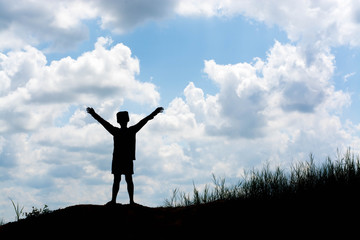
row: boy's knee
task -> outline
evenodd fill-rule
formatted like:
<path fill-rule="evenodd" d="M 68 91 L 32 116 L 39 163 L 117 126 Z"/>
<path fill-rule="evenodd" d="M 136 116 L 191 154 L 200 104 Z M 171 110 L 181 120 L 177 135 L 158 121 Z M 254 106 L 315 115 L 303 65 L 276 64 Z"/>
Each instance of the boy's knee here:
<path fill-rule="evenodd" d="M 132 175 L 125 175 L 125 179 L 127 183 L 131 183 L 133 180 L 132 179 Z"/>
<path fill-rule="evenodd" d="M 121 175 L 114 175 L 114 183 L 118 183 L 116 184 L 120 183 L 121 179 Z"/>

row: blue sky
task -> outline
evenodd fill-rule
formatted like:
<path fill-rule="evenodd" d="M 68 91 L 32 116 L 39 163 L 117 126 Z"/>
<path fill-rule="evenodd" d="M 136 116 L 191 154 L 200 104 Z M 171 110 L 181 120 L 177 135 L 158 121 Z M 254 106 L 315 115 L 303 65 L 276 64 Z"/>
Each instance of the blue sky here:
<path fill-rule="evenodd" d="M 358 73 L 360 57 L 360 53 L 359 48 L 346 46 L 332 48 L 332 52 L 334 53 L 336 64 L 336 69 L 334 75 L 334 82 L 335 87 L 351 93 L 352 95 L 352 102 L 350 107 L 343 110 L 343 119 L 350 119 L 355 122 L 360 122 L 360 115 L 357 110 L 360 106 L 360 86 L 358 81 L 359 77 Z"/>
<path fill-rule="evenodd" d="M 7 1 L 0 1 L 0 23 L 0 107 L 0 217 L 7 221 L 14 220 L 9 197 L 30 211 L 32 206 L 41 207 L 46 204 L 52 209 L 83 203 L 102 204 L 110 200 L 112 177 L 110 171 L 112 147 L 112 139 L 102 127 L 86 113 L 85 107 L 90 106 L 111 123 L 116 124 L 115 115 L 118 110 L 129 110 L 132 125 L 161 105 L 166 109 L 138 133 L 134 180 L 135 184 L 135 201 L 150 206 L 159 206 L 175 187 L 190 193 L 194 182 L 200 189 L 211 180 L 211 174 L 235 181 L 244 176 L 244 171 L 269 164 L 287 169 L 294 163 L 307 160 L 311 151 L 319 163 L 329 156 L 336 159 L 337 151 L 344 152 L 349 146 L 357 154 L 360 150 L 360 86 L 359 81 L 360 43 L 358 14 L 359 4 L 355 1 L 342 0 L 329 2 L 310 1 L 201 1 L 185 0 L 129 1 L 25 1 L 15 7 Z M 125 184 L 121 184 L 118 202 L 128 202 Z"/>

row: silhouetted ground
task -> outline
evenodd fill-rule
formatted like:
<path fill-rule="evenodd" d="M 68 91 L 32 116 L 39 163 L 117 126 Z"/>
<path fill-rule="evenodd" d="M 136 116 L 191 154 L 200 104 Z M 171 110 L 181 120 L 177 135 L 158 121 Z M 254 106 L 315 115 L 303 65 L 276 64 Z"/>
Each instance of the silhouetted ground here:
<path fill-rule="evenodd" d="M 117 239 L 193 239 L 197 238 L 204 239 L 237 239 L 282 238 L 299 239 L 303 237 L 312 239 L 317 238 L 324 239 L 328 237 L 344 239 L 351 238 L 357 238 L 360 227 L 360 157 L 352 155 L 349 149 L 345 155 L 336 161 L 328 160 L 319 167 L 314 164 L 312 154 L 309 162 L 299 164 L 292 168 L 291 172 L 287 173 L 279 169 L 271 171 L 268 167 L 261 171 L 253 171 L 248 179 L 233 187 L 225 187 L 225 180 L 218 180 L 214 177 L 214 187 L 212 191 L 205 188 L 204 193 L 199 193 L 194 186 L 194 194 L 192 198 L 185 194 L 180 194 L 177 199 L 176 190 L 173 197 L 166 203 L 170 206 L 183 206 L 181 207 L 162 207 L 154 208 L 138 205 L 122 205 L 118 204 L 113 206 L 85 205 L 72 206 L 49 213 L 0 226 L 0 239 L 24 238 L 39 239 L 75 239 L 98 238 L 103 239 L 107 237 Z"/>
<path fill-rule="evenodd" d="M 72 206 L 30 219 L 25 219 L 0 226 L 0 239 L 8 239 L 16 237 L 62 239 L 80 237 L 80 239 L 101 237 L 101 239 L 108 237 L 119 239 L 133 239 L 155 237 L 159 239 L 179 239 L 204 237 L 233 239 L 266 237 L 286 237 L 333 236 L 357 236 L 359 225 L 359 203 L 356 199 L 316 200 L 306 199 L 294 201 L 263 201 L 227 200 L 192 206 L 172 208 L 154 208 L 138 205 L 122 205 L 118 204 L 114 206 L 88 205 L 80 205 Z"/>

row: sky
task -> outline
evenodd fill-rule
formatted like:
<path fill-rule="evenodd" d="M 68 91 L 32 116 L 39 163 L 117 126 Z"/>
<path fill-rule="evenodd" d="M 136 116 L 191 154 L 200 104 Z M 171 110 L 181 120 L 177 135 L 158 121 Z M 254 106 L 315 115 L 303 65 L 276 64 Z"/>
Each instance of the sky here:
<path fill-rule="evenodd" d="M 163 106 L 165 111 L 147 124 L 137 135 L 137 146 L 134 181 L 136 202 L 153 207 L 161 205 L 174 188 L 191 193 L 194 184 L 200 189 L 211 182 L 211 174 L 226 178 L 230 183 L 241 179 L 247 170 L 260 169 L 266 165 L 288 169 L 294 164 L 308 160 L 311 152 L 319 164 L 329 156 L 335 160 L 350 147 L 355 154 L 360 152 L 360 86 L 359 82 L 360 42 L 360 2 L 351 0 L 303 1 L 171 0 L 112 0 L 0 1 L 0 220 L 13 221 L 15 216 L 10 199 L 24 207 L 24 211 L 31 211 L 32 205 L 39 208 L 47 204 L 51 210 L 77 204 L 103 204 L 110 200 L 113 177 L 110 172 L 113 143 L 112 136 L 84 110 L 89 106 L 115 126 L 117 111 L 127 110 L 130 114 L 130 125 L 135 124 L 159 106 Z M 128 203 L 126 184 L 122 181 L 117 202 Z"/>

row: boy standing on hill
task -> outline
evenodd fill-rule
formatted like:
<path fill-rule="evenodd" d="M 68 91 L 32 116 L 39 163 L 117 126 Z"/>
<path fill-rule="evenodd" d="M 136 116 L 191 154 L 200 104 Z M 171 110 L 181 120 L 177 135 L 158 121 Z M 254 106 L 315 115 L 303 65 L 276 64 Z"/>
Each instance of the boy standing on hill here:
<path fill-rule="evenodd" d="M 135 125 L 130 127 L 126 127 L 129 121 L 129 115 L 127 111 L 118 112 L 116 116 L 117 116 L 117 122 L 120 124 L 121 128 L 115 127 L 101 117 L 95 112 L 93 108 L 88 107 L 87 112 L 103 126 L 109 133 L 113 135 L 114 143 L 113 157 L 112 164 L 112 174 L 114 175 L 114 179 L 112 191 L 112 200 L 106 204 L 116 204 L 116 198 L 120 187 L 121 175 L 124 174 L 127 184 L 127 188 L 130 200 L 130 204 L 134 204 L 133 196 L 134 192 L 134 186 L 132 176 L 133 172 L 133 160 L 135 160 L 136 133 L 150 120 L 154 118 L 157 114 L 163 111 L 163 107 L 159 107 L 148 116 L 143 119 Z"/>

